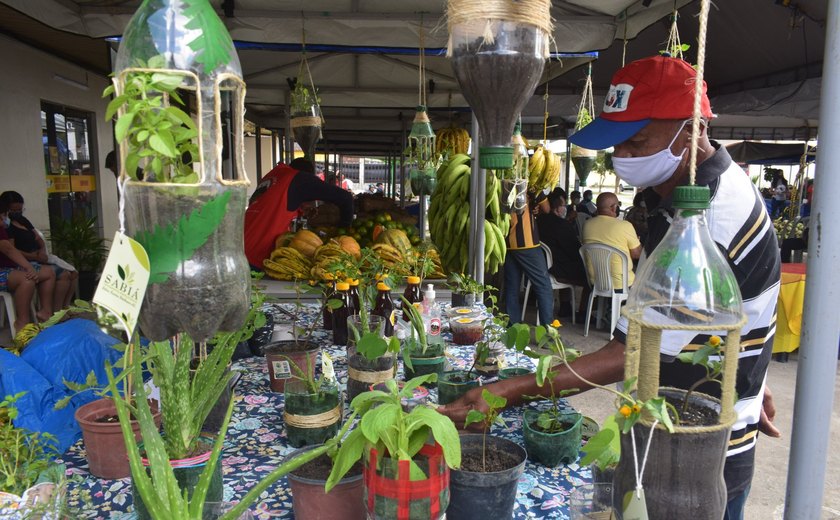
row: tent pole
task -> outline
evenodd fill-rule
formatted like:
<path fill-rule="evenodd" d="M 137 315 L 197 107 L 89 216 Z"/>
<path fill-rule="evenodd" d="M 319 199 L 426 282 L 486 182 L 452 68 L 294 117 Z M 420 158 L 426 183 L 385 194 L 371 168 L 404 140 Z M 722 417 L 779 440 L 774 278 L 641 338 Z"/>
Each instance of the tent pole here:
<path fill-rule="evenodd" d="M 836 373 L 838 340 L 840 336 L 840 314 L 835 307 L 840 299 L 840 280 L 835 272 L 840 259 L 840 221 L 832 215 L 833 195 L 840 192 L 840 178 L 833 170 L 840 161 L 840 108 L 836 102 L 840 93 L 840 0 L 829 0 L 828 7 L 820 109 L 820 124 L 814 189 L 817 195 L 812 203 L 811 230 L 808 253 L 808 271 L 804 304 L 803 323 L 796 384 L 792 437 L 785 505 L 785 520 L 817 519 L 821 516 Z"/>
<path fill-rule="evenodd" d="M 486 183 L 485 179 L 486 171 L 479 166 L 479 146 L 480 140 L 478 120 L 473 112 L 471 126 L 473 152 L 472 156 L 470 185 L 469 242 L 469 248 L 468 269 L 472 277 L 479 283 L 484 284 L 484 250 L 485 246 L 484 227 L 484 216 L 486 192 Z"/>

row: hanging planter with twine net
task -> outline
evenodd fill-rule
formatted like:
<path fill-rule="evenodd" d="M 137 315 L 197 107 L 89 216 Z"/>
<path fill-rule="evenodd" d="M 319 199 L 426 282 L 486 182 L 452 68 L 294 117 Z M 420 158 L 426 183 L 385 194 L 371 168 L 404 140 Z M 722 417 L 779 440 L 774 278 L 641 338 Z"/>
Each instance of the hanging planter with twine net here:
<path fill-rule="evenodd" d="M 592 66 L 590 62 L 587 72 L 586 79 L 575 125 L 575 132 L 581 129 L 592 121 L 595 113 L 592 86 Z M 597 151 L 580 147 L 576 145 L 572 145 L 570 150 L 571 160 L 574 166 L 580 182 L 580 186 L 586 186 L 588 176 L 592 169 L 595 163 L 597 155 Z"/>
<path fill-rule="evenodd" d="M 552 35 L 551 0 L 487 0 L 480 2 L 469 0 L 448 0 L 447 11 L 449 34 L 447 54 L 452 60 L 453 70 L 461 91 L 478 119 L 480 130 L 479 162 L 482 169 L 512 169 L 514 158 L 510 140 L 517 119 L 541 78 Z"/>
<path fill-rule="evenodd" d="M 294 88 L 291 93 L 291 118 L 290 123 L 294 139 L 304 152 L 305 158 L 314 162 L 316 144 L 322 137 L 322 127 L 324 122 L 320 106 L 320 102 L 306 57 L 305 28 L 302 28 L 302 55 L 299 69 Z"/>
<path fill-rule="evenodd" d="M 421 197 L 431 194 L 436 186 L 436 180 L 435 173 L 438 157 L 436 145 L 436 135 L 431 126 L 427 111 L 427 100 L 425 86 L 425 56 L 423 23 L 422 16 L 419 31 L 418 103 L 408 140 L 408 147 L 405 153 L 410 170 L 410 184 L 412 193 Z"/>

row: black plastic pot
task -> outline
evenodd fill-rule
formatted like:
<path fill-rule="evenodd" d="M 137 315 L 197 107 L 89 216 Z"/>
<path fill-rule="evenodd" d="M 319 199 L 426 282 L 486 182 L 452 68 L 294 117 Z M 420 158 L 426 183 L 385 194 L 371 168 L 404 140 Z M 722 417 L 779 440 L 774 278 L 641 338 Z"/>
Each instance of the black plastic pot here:
<path fill-rule="evenodd" d="M 439 376 L 438 385 L 438 404 L 448 404 L 456 400 L 472 388 L 478 386 L 478 375 L 474 372 L 469 372 L 462 370 L 456 370 L 444 372 Z"/>
<path fill-rule="evenodd" d="M 313 393 L 308 389 L 303 381 L 297 380 L 287 381 L 285 388 L 285 399 L 284 420 L 286 424 L 287 438 L 290 445 L 297 448 L 323 443 L 337 433 L 341 425 L 342 407 L 340 392 L 337 385 L 322 386 L 320 390 Z"/>
<path fill-rule="evenodd" d="M 526 368 L 520 367 L 512 367 L 499 370 L 499 380 L 504 380 L 522 375 L 531 374 L 532 372 L 531 370 Z"/>
<path fill-rule="evenodd" d="M 445 514 L 448 520 L 463 520 L 502 518 L 511 518 L 516 499 L 517 481 L 523 472 L 526 459 L 526 452 L 520 445 L 506 439 L 490 435 L 486 437 L 486 452 L 507 453 L 511 461 L 511 467 L 498 471 L 485 473 L 461 470 L 451 470 L 450 481 L 450 502 Z M 461 435 L 462 460 L 471 454 L 481 456 L 484 436 L 480 434 Z"/>
<path fill-rule="evenodd" d="M 474 293 L 465 293 L 453 291 L 451 294 L 451 307 L 470 307 L 474 305 L 476 297 Z"/>
<path fill-rule="evenodd" d="M 549 467 L 555 467 L 561 463 L 569 464 L 577 460 L 581 445 L 581 435 L 580 430 L 582 419 L 581 414 L 577 413 L 568 414 L 572 426 L 566 430 L 555 433 L 548 433 L 536 429 L 531 425 L 536 422 L 539 411 L 535 410 L 525 410 L 523 418 L 523 435 L 528 453 L 530 459 Z"/>
<path fill-rule="evenodd" d="M 644 486 L 647 507 L 650 519 L 669 518 L 690 518 L 694 520 L 721 520 L 728 500 L 723 474 L 730 429 L 725 427 L 709 431 L 708 427 L 681 427 L 673 434 L 658 426 L 654 429 L 645 469 Z M 624 495 L 636 486 L 634 473 L 633 446 L 630 434 L 621 436 L 621 458 L 615 473 L 613 501 L 616 511 L 620 512 Z M 638 460 L 642 460 L 651 430 L 651 426 L 640 422 L 633 426 Z M 707 395 L 694 392 L 689 401 L 691 405 L 705 408 L 719 415 L 721 406 L 718 400 Z M 682 402 L 685 395 L 685 390 L 659 388 L 659 394 L 672 402 Z"/>
<path fill-rule="evenodd" d="M 356 474 L 351 471 L 349 475 L 341 479 L 329 493 L 325 493 L 326 476 L 303 477 L 303 471 L 307 466 L 319 462 L 316 460 L 289 473 L 287 477 L 292 494 L 295 520 L 364 520 L 366 516 L 363 498 L 363 477 L 360 468 Z M 308 446 L 295 451 L 287 456 L 288 461 L 318 446 Z M 327 454 L 321 457 L 328 459 Z"/>
<path fill-rule="evenodd" d="M 439 376 L 444 372 L 446 359 L 444 355 L 445 346 L 441 344 L 439 345 L 429 345 L 425 353 L 420 354 L 419 349 L 415 350 L 412 344 L 408 344 L 403 355 L 407 355 L 411 358 L 412 368 L 405 366 L 404 369 L 405 380 L 407 381 L 415 377 L 435 373 Z M 429 382 L 426 386 L 433 388 L 437 384 Z"/>
<path fill-rule="evenodd" d="M 394 378 L 397 358 L 394 354 L 387 355 L 378 357 L 373 360 L 369 360 L 360 354 L 356 353 L 354 348 L 348 346 L 348 354 L 347 358 L 348 372 L 346 399 L 348 403 L 359 394 L 369 390 L 371 386 L 381 383 Z"/>

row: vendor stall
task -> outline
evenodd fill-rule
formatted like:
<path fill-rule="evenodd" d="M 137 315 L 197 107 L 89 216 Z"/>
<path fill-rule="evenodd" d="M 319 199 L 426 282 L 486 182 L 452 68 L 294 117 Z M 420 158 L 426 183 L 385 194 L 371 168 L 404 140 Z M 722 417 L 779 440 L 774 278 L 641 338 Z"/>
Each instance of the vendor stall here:
<path fill-rule="evenodd" d="M 237 401 L 220 460 L 223 467 L 225 501 L 236 502 L 251 488 L 278 465 L 294 450 L 288 444 L 283 418 L 284 396 L 270 390 L 266 363 L 263 358 L 254 357 L 238 361 L 233 369 L 242 371 L 243 375 L 236 389 Z M 550 468 L 528 461 L 519 482 L 514 518 L 568 518 L 571 490 L 590 480 L 590 470 L 575 463 Z M 83 444 L 80 440 L 61 457 L 70 472 L 79 481 L 71 483 L 67 504 L 74 511 L 73 518 L 117 519 L 130 517 L 133 503 L 130 478 L 115 480 L 97 479 L 88 473 Z M 294 518 L 291 495 L 287 480 L 283 478 L 270 488 L 250 509 L 256 518 Z M 524 409 L 543 407 L 544 402 L 508 409 L 502 415 L 504 426 L 494 426 L 491 433 L 522 444 L 522 421 Z M 335 362 L 336 373 L 343 387 L 347 379 L 345 347 L 332 345 L 330 331 L 315 330 L 313 340 L 328 345 L 325 349 Z M 472 360 L 473 346 L 449 346 L 450 362 L 454 367 L 467 368 Z M 318 307 L 307 303 L 301 325 L 307 325 L 319 318 Z M 506 364 L 533 367 L 530 359 L 507 354 Z M 295 310 L 293 305 L 283 304 L 278 314 Z M 431 403 L 437 399 L 437 391 L 432 389 L 428 398 Z M 451 343 L 451 334 L 444 333 L 447 343 Z"/>

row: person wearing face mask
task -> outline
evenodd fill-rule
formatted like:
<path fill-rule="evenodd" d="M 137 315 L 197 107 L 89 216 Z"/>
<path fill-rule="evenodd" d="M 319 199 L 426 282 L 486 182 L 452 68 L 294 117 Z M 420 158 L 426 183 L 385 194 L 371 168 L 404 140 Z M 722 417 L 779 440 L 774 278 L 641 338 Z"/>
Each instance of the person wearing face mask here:
<path fill-rule="evenodd" d="M 752 480 L 757 432 L 777 437 L 781 435 L 772 423 L 775 413 L 772 396 L 765 383 L 774 338 L 776 306 L 780 277 L 779 249 L 774 230 L 760 193 L 721 145 L 709 139 L 706 129 L 712 112 L 704 85 L 701 103 L 702 116 L 697 151 L 696 183 L 709 187 L 711 194 L 710 208 L 706 212 L 709 231 L 732 269 L 741 290 L 747 322 L 742 330 L 736 386 L 738 416 L 732 429 L 724 472 L 728 497 L 725 520 L 741 520 Z M 671 196 L 676 187 L 689 184 L 689 153 L 696 73 L 690 65 L 682 60 L 665 56 L 656 56 L 629 63 L 614 75 L 600 115 L 569 139 L 572 143 L 587 149 L 604 149 L 614 145 L 613 165 L 618 176 L 628 184 L 645 188 L 644 198 L 649 214 L 647 239 L 643 245 L 645 254 L 651 253 L 667 231 L 672 217 Z M 438 409 L 461 426 L 470 409 L 487 411 L 480 392 L 485 389 L 506 398 L 509 406 L 524 403 L 525 396 L 546 395 L 549 389 L 588 389 L 569 371 L 562 368 L 556 372 L 551 385 L 537 386 L 533 376 L 520 376 L 469 392 L 457 401 Z M 576 371 L 595 383 L 606 385 L 622 381 L 624 373 L 624 352 L 627 323 L 622 316 L 614 332 L 614 338 L 598 351 L 582 356 L 572 363 Z M 695 367 L 674 360 L 675 354 L 690 344 L 704 343 L 701 337 L 686 342 L 672 331 L 664 331 L 661 340 L 660 385 L 686 389 L 697 380 Z M 720 387 L 709 386 L 705 391 L 719 394 Z"/>
<path fill-rule="evenodd" d="M 588 295 L 588 288 L 583 263 L 579 253 L 579 249 L 581 245 L 577 235 L 577 226 L 566 218 L 568 210 L 566 204 L 565 191 L 561 188 L 556 188 L 549 196 L 550 212 L 537 215 L 537 225 L 541 241 L 549 247 L 552 253 L 553 264 L 549 267 L 549 271 L 558 281 L 584 287 L 584 294 L 580 301 L 580 306 L 577 312 L 581 311 Z M 569 311 L 557 310 L 558 317 L 564 317 L 570 315 Z M 572 308 L 567 305 L 561 305 L 560 309 L 568 308 L 571 312 Z"/>
<path fill-rule="evenodd" d="M 597 212 L 597 208 L 595 203 L 593 201 L 593 192 L 590 190 L 585 190 L 583 193 L 583 199 L 577 204 L 576 208 L 576 212 L 586 214 L 590 216 L 595 216 Z"/>
<path fill-rule="evenodd" d="M 596 216 L 590 219 L 584 224 L 581 242 L 585 244 L 604 244 L 620 250 L 626 254 L 629 263 L 638 258 L 641 252 L 641 244 L 632 225 L 628 222 L 617 218 L 618 214 L 618 198 L 614 193 L 604 192 L 598 195 L 596 206 Z M 613 287 L 617 292 L 623 285 L 622 262 L 616 255 L 612 255 L 610 267 Z M 628 286 L 632 286 L 635 277 L 631 263 L 628 267 Z"/>

